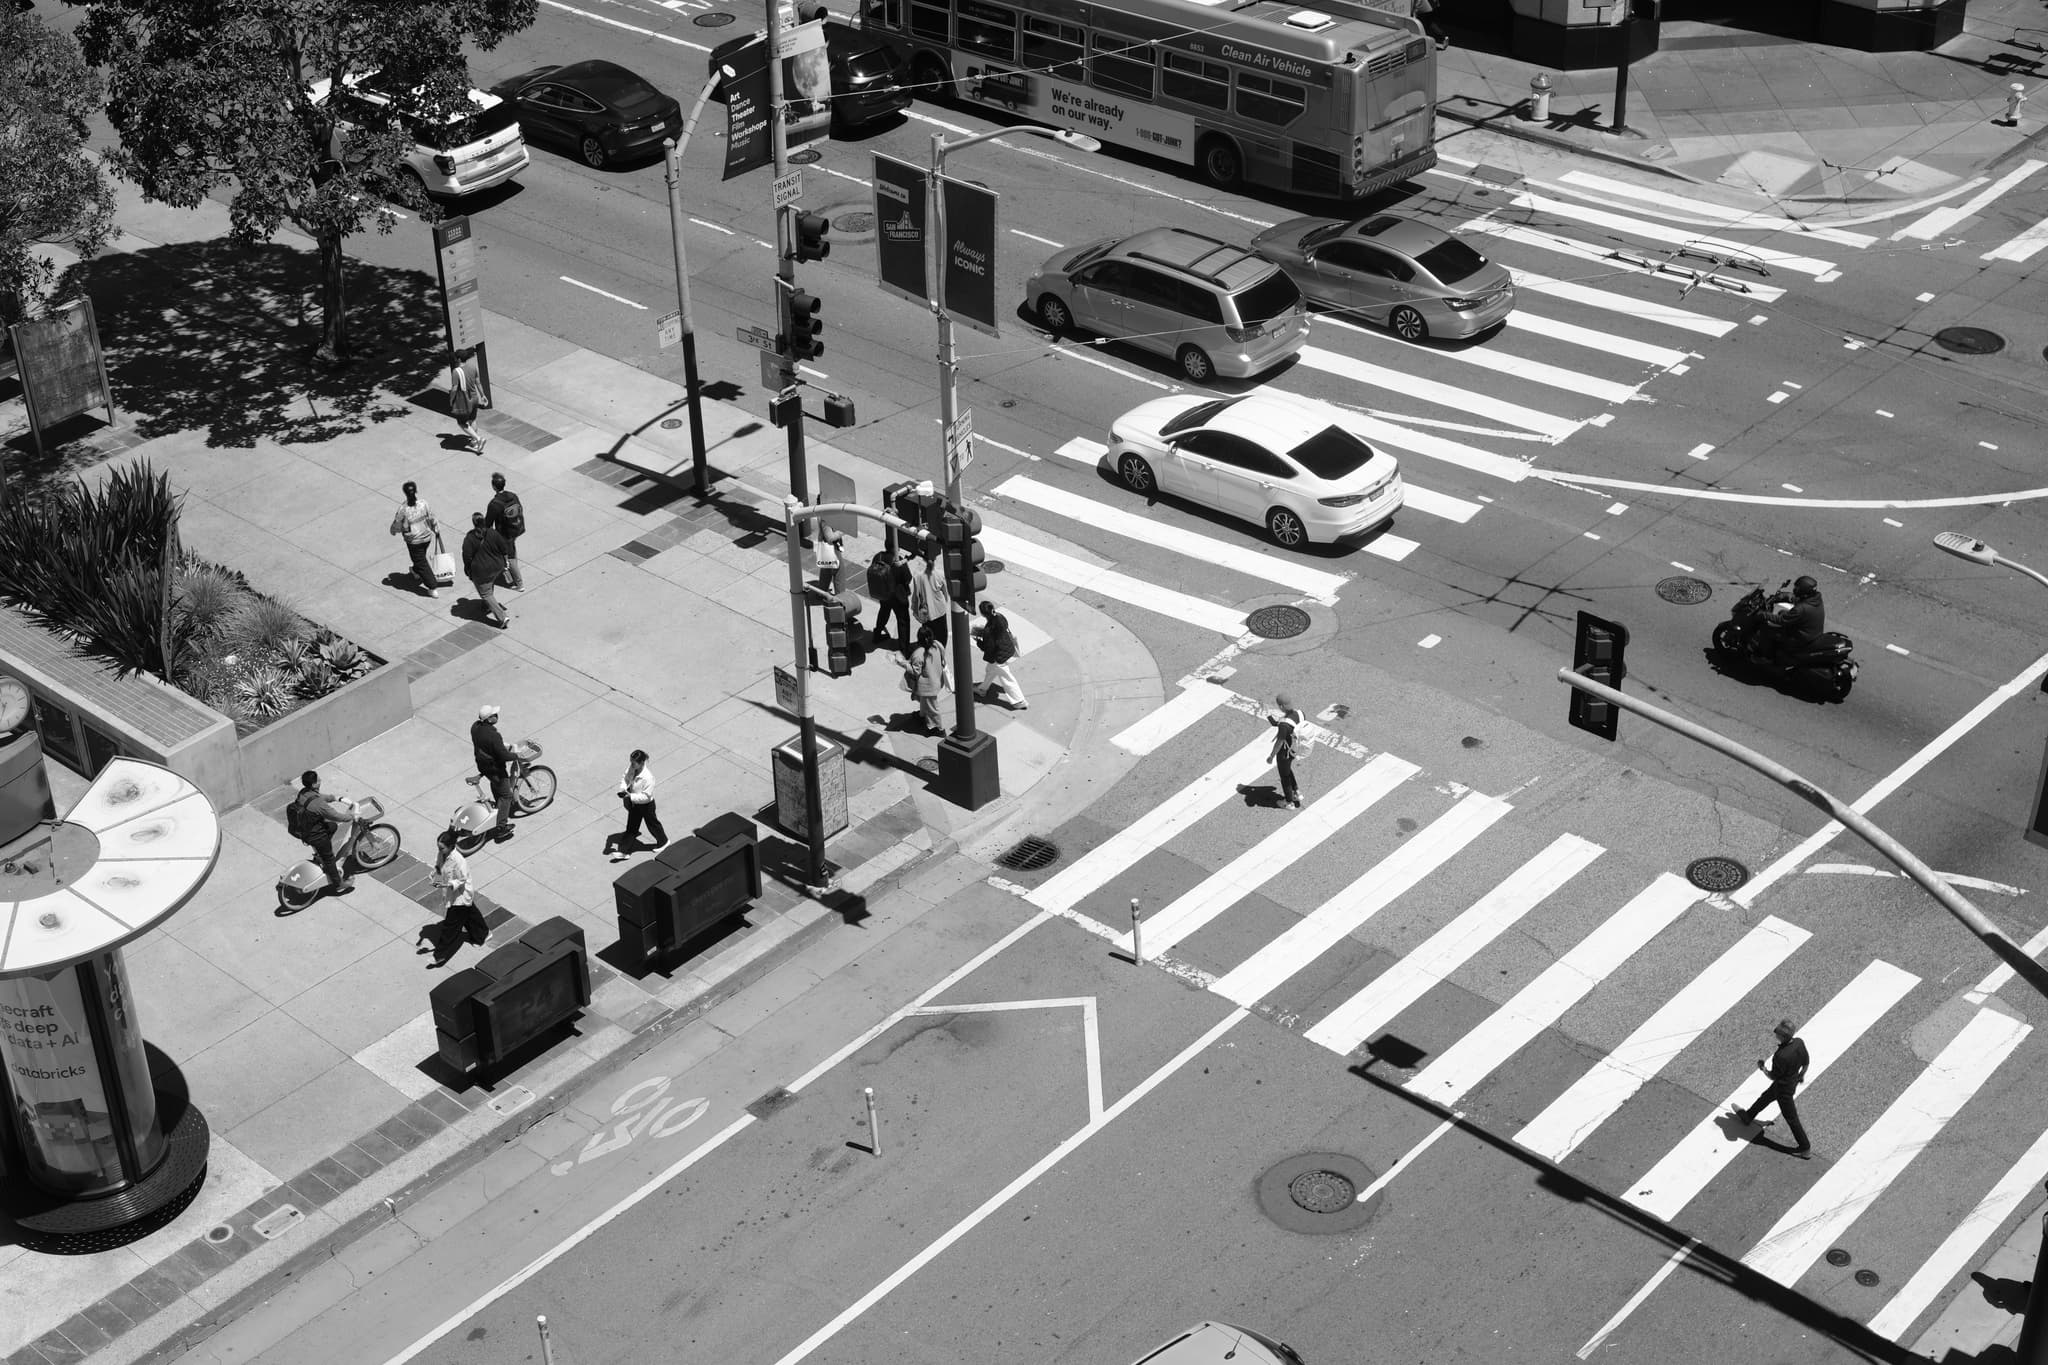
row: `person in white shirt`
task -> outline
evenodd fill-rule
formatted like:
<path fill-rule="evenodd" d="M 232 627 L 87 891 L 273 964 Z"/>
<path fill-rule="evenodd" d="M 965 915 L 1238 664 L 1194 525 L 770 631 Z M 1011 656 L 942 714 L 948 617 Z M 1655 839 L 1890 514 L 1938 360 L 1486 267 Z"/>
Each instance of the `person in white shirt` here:
<path fill-rule="evenodd" d="M 450 828 L 442 832 L 437 839 L 437 859 L 433 874 L 434 884 L 442 888 L 445 894 L 444 917 L 440 924 L 427 926 L 420 931 L 418 951 L 435 953 L 431 965 L 438 968 L 446 965 L 465 940 L 480 945 L 488 940 L 488 925 L 477 905 L 466 859 L 457 847 L 457 830 Z"/>
<path fill-rule="evenodd" d="M 655 779 L 647 765 L 648 756 L 644 750 L 635 749 L 630 756 L 629 763 L 618 789 L 626 814 L 626 828 L 624 833 L 607 838 L 604 851 L 609 854 L 615 850 L 625 852 L 638 847 L 643 824 L 655 841 L 654 847 L 661 848 L 669 842 L 657 812 L 654 796 Z"/>

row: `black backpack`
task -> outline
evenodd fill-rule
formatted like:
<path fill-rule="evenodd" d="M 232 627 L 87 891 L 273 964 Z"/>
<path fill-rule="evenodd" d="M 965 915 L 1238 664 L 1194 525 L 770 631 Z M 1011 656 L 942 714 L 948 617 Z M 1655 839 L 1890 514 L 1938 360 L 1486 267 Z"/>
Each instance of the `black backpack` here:
<path fill-rule="evenodd" d="M 523 513 L 523 506 L 519 498 L 508 490 L 500 493 L 498 500 L 499 508 L 499 527 L 506 535 L 515 537 L 523 534 L 526 528 Z"/>
<path fill-rule="evenodd" d="M 310 801 L 320 795 L 314 789 L 302 789 L 287 807 L 285 818 L 288 834 L 308 844 L 323 842 L 332 837 L 335 829 L 334 821 L 309 809 Z"/>

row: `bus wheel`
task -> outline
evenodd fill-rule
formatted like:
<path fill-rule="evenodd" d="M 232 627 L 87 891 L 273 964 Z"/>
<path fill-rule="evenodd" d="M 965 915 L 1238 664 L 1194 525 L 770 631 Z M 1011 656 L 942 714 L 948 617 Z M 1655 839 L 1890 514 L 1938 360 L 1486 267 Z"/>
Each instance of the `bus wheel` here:
<path fill-rule="evenodd" d="M 956 87 L 949 70 L 939 59 L 927 53 L 919 56 L 913 61 L 912 74 L 916 93 L 932 99 L 953 99 L 956 94 Z"/>
<path fill-rule="evenodd" d="M 1201 144 L 1197 153 L 1197 161 L 1205 178 L 1218 188 L 1233 189 L 1240 183 L 1242 172 L 1242 157 L 1236 145 L 1226 137 L 1212 135 Z"/>

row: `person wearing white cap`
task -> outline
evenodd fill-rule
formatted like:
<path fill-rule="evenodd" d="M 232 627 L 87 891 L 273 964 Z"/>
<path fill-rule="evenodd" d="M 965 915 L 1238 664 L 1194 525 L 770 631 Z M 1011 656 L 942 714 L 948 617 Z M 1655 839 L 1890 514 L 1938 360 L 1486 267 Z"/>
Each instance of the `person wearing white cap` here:
<path fill-rule="evenodd" d="M 492 837 L 500 841 L 512 838 L 515 832 L 510 820 L 513 807 L 512 766 L 515 759 L 496 726 L 500 710 L 495 703 L 486 703 L 480 707 L 470 732 L 477 772 L 489 780 L 497 808 L 497 818 Z"/>
<path fill-rule="evenodd" d="M 1303 742 L 1297 731 L 1306 719 L 1287 694 L 1281 693 L 1275 697 L 1276 712 L 1269 715 L 1269 722 L 1276 730 L 1270 757 L 1277 769 L 1283 802 L 1295 810 L 1302 809 L 1302 803 L 1294 769 L 1296 761 L 1301 757 Z"/>

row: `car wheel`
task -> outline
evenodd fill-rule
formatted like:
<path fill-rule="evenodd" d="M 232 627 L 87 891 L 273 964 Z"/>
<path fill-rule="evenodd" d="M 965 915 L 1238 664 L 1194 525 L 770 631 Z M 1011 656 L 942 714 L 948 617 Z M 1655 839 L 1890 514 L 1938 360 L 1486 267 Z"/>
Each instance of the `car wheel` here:
<path fill-rule="evenodd" d="M 1127 487 L 1134 492 L 1150 497 L 1156 493 L 1157 487 L 1153 470 L 1144 458 L 1134 453 L 1127 452 L 1118 459 L 1117 468 L 1119 476 Z"/>
<path fill-rule="evenodd" d="M 1416 309 L 1406 306 L 1395 308 L 1390 317 L 1390 325 L 1395 334 L 1407 341 L 1418 342 L 1426 339 L 1428 332 L 1426 321 Z"/>
<path fill-rule="evenodd" d="M 602 168 L 606 164 L 607 158 L 604 147 L 600 139 L 593 135 L 586 134 L 579 139 L 579 152 L 582 159 L 586 164 L 594 168 Z"/>
<path fill-rule="evenodd" d="M 1207 382 L 1214 377 L 1213 364 L 1207 354 L 1198 347 L 1190 345 L 1182 347 L 1176 358 L 1185 376 L 1192 381 L 1199 383 Z"/>
<path fill-rule="evenodd" d="M 1047 294 L 1040 299 L 1037 309 L 1038 319 L 1045 328 L 1056 336 L 1065 335 L 1073 325 L 1073 319 L 1068 306 L 1057 295 Z"/>
<path fill-rule="evenodd" d="M 1235 189 L 1242 178 L 1242 157 L 1234 142 L 1223 136 L 1211 136 L 1200 145 L 1197 152 L 1198 163 L 1205 178 L 1219 189 Z"/>
<path fill-rule="evenodd" d="M 1266 525 L 1269 533 L 1274 541 L 1284 548 L 1295 549 L 1307 544 L 1309 539 L 1304 525 L 1295 513 L 1283 507 L 1275 507 L 1266 514 Z"/>

